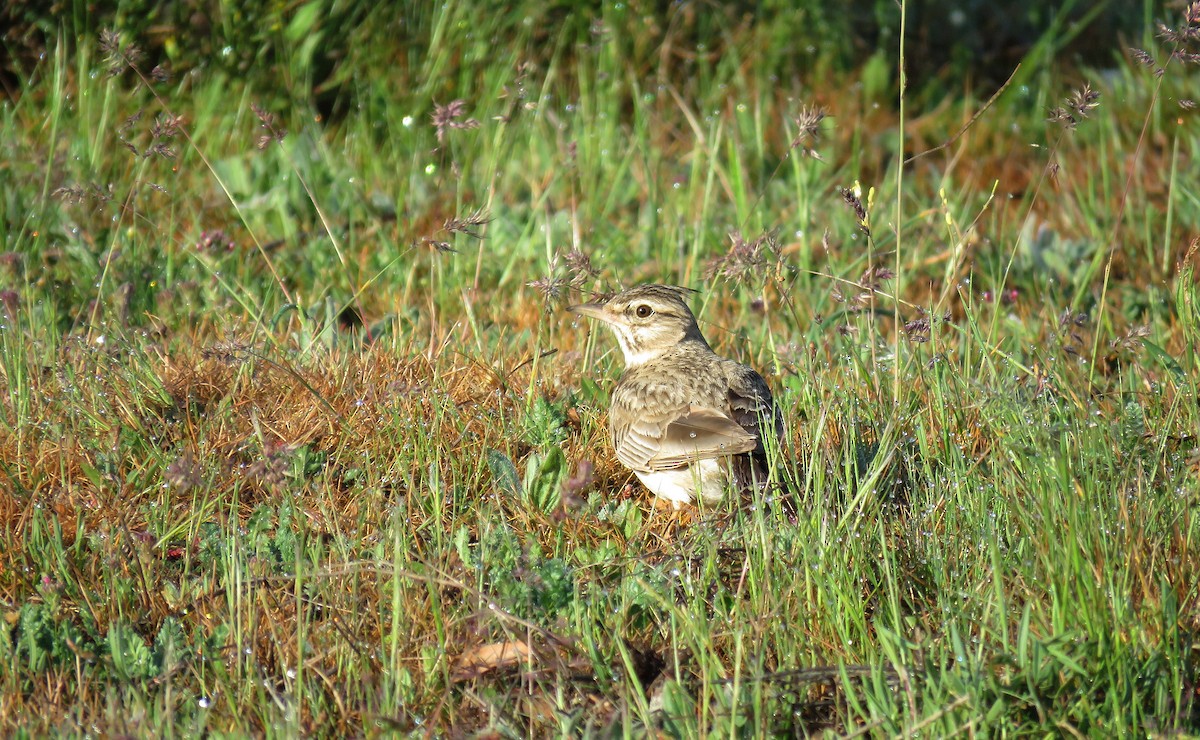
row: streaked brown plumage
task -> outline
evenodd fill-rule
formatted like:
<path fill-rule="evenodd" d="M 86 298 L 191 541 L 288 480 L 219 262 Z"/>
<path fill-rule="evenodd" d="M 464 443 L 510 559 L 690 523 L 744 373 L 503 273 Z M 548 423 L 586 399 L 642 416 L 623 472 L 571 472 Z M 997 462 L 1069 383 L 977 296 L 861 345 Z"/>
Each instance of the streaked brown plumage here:
<path fill-rule="evenodd" d="M 642 285 L 622 291 L 605 302 L 571 306 L 570 311 L 605 322 L 613 330 L 624 353 L 626 368 L 613 390 L 609 421 L 611 437 L 618 459 L 633 471 L 652 492 L 678 505 L 699 499 L 718 501 L 729 487 L 741 490 L 768 482 L 763 434 L 782 437 L 782 421 L 765 380 L 753 369 L 715 354 L 704 338 L 684 298 L 687 289 L 660 285 Z"/>

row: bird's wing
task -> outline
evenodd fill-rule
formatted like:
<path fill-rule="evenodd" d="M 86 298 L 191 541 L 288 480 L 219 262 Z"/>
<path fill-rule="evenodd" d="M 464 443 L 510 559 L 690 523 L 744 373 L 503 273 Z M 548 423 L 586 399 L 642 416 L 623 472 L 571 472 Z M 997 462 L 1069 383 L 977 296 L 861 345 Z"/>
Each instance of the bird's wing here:
<path fill-rule="evenodd" d="M 728 397 L 732 419 L 746 431 L 757 439 L 761 439 L 764 432 L 773 433 L 777 437 L 783 436 L 782 420 L 765 380 L 754 369 L 729 361 L 727 368 L 729 386 Z M 755 450 L 761 452 L 763 448 L 760 444 Z"/>
<path fill-rule="evenodd" d="M 667 415 L 638 414 L 627 423 L 613 426 L 613 441 L 619 461 L 634 470 L 654 471 L 678 468 L 697 460 L 721 457 L 753 451 L 757 446 L 757 439 L 726 413 L 710 408 L 691 405 L 681 411 Z"/>

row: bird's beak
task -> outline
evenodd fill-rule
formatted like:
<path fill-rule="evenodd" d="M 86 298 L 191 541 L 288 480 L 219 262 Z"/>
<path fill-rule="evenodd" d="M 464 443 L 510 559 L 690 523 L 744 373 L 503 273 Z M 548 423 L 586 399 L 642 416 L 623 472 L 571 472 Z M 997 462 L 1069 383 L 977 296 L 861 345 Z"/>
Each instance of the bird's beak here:
<path fill-rule="evenodd" d="M 612 319 L 606 309 L 605 304 L 599 303 L 589 303 L 570 306 L 568 310 L 573 313 L 602 321 L 606 323 L 611 323 Z"/>

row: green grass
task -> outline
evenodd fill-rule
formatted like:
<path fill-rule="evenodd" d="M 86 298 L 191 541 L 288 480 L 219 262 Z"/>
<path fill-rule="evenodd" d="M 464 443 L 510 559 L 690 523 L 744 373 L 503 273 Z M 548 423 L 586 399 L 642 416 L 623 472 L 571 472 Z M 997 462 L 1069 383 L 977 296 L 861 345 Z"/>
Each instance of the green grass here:
<path fill-rule="evenodd" d="M 83 19 L 54 37 L 0 108 L 0 369 L 5 389 L 0 409 L 0 725 L 7 734 L 418 734 L 751 736 L 756 735 L 1160 735 L 1199 732 L 1200 582 L 1197 233 L 1196 115 L 1177 104 L 1195 89 L 1195 72 L 1173 59 L 1160 79 L 1114 50 L 1110 71 L 1073 68 L 1054 58 L 1065 30 L 1048 31 L 1010 86 L 956 139 L 993 91 L 914 84 L 898 126 L 893 58 L 848 59 L 845 45 L 805 52 L 844 20 L 777 9 L 718 21 L 683 4 L 662 15 L 609 3 L 596 16 L 532 6 L 499 17 L 471 4 L 449 4 L 396 19 L 380 10 L 309 5 L 277 16 L 215 18 L 210 34 L 245 42 L 199 59 L 169 28 L 145 28 L 148 59 L 110 64 Z M 764 501 L 731 501 L 684 518 L 656 508 L 608 447 L 605 406 L 621 362 L 614 342 L 562 310 L 596 291 L 649 280 L 700 288 L 693 305 L 714 348 L 764 371 L 785 413 L 789 443 L 776 462 L 798 489 L 795 522 Z M 1073 131 L 1045 120 L 1086 79 L 1102 96 Z M 828 112 L 816 135 L 794 144 L 805 105 Z M 456 99 L 465 107 L 439 140 L 430 116 Z M 858 187 L 870 235 L 838 190 Z M 1173 47 L 1150 38 L 1140 44 L 1163 64 Z M 180 70 L 164 83 L 149 74 L 160 60 Z"/>

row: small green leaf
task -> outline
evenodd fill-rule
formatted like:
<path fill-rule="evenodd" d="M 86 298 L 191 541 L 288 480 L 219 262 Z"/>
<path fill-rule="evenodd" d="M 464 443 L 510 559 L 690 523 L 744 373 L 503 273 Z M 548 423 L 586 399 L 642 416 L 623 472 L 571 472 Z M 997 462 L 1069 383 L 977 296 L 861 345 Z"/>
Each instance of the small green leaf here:
<path fill-rule="evenodd" d="M 103 488 L 103 482 L 101 472 L 86 461 L 81 461 L 80 464 L 83 472 L 90 482 L 98 488 Z"/>
<path fill-rule="evenodd" d="M 110 625 L 107 637 L 108 646 L 114 672 L 120 677 L 126 680 L 137 680 L 152 677 L 155 673 L 155 669 L 153 655 L 143 639 L 137 634 L 129 624 L 122 622 L 115 622 Z"/>
<path fill-rule="evenodd" d="M 1177 377 L 1182 378 L 1186 378 L 1186 372 L 1178 362 L 1161 347 L 1151 342 L 1143 340 L 1142 344 L 1157 361 L 1166 369 Z"/>
<path fill-rule="evenodd" d="M 172 669 L 181 659 L 187 655 L 187 644 L 182 625 L 175 617 L 169 617 L 163 621 L 154 640 L 153 661 L 156 675 Z"/>
<path fill-rule="evenodd" d="M 521 491 L 520 479 L 516 467 L 506 454 L 497 450 L 491 449 L 487 451 L 487 464 L 492 475 L 495 487 L 503 494 L 515 497 L 519 496 Z"/>
<path fill-rule="evenodd" d="M 558 445 L 566 439 L 566 413 L 562 406 L 551 402 L 539 396 L 534 399 L 523 420 L 524 436 L 531 445 L 540 448 L 552 445 Z"/>
<path fill-rule="evenodd" d="M 285 36 L 290 43 L 295 44 L 314 35 L 318 27 L 318 21 L 327 11 L 323 2 L 309 2 L 299 6 L 295 12 L 285 31 Z"/>
<path fill-rule="evenodd" d="M 661 691 L 661 700 L 664 728 L 670 735 L 678 737 L 685 737 L 695 733 L 694 720 L 696 714 L 695 701 L 684 686 L 675 680 L 668 680 L 663 683 Z"/>
<path fill-rule="evenodd" d="M 607 407 L 610 403 L 609 394 L 604 391 L 593 379 L 586 377 L 581 379 L 579 398 L 586 403 L 589 404 Z"/>
<path fill-rule="evenodd" d="M 22 606 L 18 631 L 18 653 L 25 655 L 29 670 L 36 673 L 47 668 L 53 647 L 54 637 L 54 623 L 49 611 L 43 604 L 30 603 Z"/>
<path fill-rule="evenodd" d="M 453 539 L 455 549 L 463 563 L 471 565 L 472 568 L 476 563 L 475 559 L 471 551 L 470 542 L 470 530 L 465 526 L 460 526 L 455 532 Z"/>
<path fill-rule="evenodd" d="M 567 465 L 565 455 L 560 447 L 549 447 L 544 455 L 532 454 L 528 457 L 524 488 L 527 505 L 543 513 L 549 513 L 560 505 L 563 481 L 567 473 Z"/>

